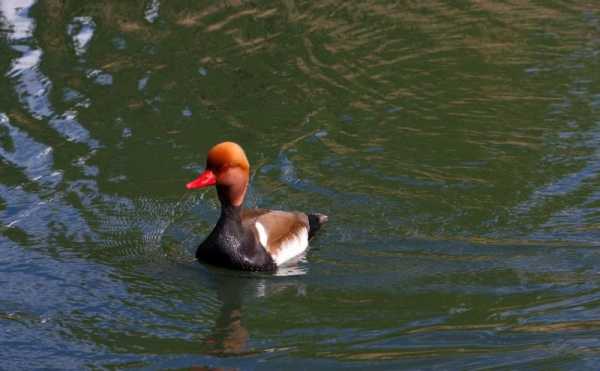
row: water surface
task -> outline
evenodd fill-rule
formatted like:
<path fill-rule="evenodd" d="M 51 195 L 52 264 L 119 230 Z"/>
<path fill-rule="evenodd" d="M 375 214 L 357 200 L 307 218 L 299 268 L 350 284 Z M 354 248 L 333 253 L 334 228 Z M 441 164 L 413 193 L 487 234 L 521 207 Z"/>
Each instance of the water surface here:
<path fill-rule="evenodd" d="M 126 1 L 83 2 L 0 0 L 0 358 L 7 369 L 73 369 L 92 368 L 361 369 L 596 368 L 600 358 L 600 250 L 600 6 L 593 2 L 451 1 L 220 1 L 206 2 Z M 194 249 L 211 230 L 219 211 L 214 190 L 187 192 L 183 186 L 203 168 L 205 152 L 215 143 L 226 139 L 241 142 L 253 163 L 249 206 L 324 212 L 331 220 L 299 265 L 275 275 L 241 273 L 204 266 L 194 261 Z"/>

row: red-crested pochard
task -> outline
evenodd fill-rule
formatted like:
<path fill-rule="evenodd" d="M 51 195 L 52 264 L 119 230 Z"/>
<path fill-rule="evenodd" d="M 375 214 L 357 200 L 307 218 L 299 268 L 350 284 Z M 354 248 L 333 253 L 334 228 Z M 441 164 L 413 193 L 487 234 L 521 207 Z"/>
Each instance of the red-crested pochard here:
<path fill-rule="evenodd" d="M 308 248 L 308 241 L 327 219 L 326 215 L 316 213 L 310 214 L 260 209 L 244 209 L 242 206 L 249 182 L 249 163 L 243 150 L 238 144 L 231 142 L 223 142 L 212 147 L 208 152 L 206 168 L 197 178 L 186 185 L 187 189 L 196 189 L 216 185 L 218 195 L 221 205 L 221 214 L 215 227 L 205 241 L 201 243 L 196 252 L 197 259 L 212 264 L 237 269 L 255 271 L 273 271 L 302 254 Z"/>

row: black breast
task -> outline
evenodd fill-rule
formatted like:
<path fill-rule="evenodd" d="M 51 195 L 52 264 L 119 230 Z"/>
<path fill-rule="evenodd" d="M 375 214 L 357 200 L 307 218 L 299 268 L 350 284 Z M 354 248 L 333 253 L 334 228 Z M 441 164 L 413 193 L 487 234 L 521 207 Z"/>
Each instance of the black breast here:
<path fill-rule="evenodd" d="M 250 229 L 243 228 L 239 214 L 239 210 L 234 210 L 234 213 L 222 212 L 221 216 L 214 229 L 203 243 L 201 243 L 196 252 L 196 257 L 200 261 L 215 265 L 233 269 L 252 271 L 273 271 L 278 268 L 271 257 L 259 243 L 254 231 Z"/>

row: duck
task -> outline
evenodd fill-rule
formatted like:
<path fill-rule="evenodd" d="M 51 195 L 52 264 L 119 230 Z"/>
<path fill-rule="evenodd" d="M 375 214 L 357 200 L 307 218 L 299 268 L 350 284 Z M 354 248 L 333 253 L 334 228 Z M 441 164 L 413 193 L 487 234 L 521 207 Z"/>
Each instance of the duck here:
<path fill-rule="evenodd" d="M 227 268 L 248 271 L 276 271 L 279 267 L 289 265 L 299 259 L 308 249 L 309 241 L 329 219 L 325 214 L 250 208 L 244 208 L 243 204 L 249 183 L 250 165 L 245 152 L 239 144 L 227 141 L 215 145 L 208 151 L 205 169 L 198 177 L 186 184 L 187 190 L 192 190 L 215 186 L 221 207 L 220 215 L 213 230 L 197 248 L 196 255 L 198 261 Z"/>

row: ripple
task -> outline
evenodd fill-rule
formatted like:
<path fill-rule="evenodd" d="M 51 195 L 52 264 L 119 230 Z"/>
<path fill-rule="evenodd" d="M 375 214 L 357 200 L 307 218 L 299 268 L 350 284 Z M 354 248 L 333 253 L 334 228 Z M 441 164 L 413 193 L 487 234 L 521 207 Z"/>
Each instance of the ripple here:
<path fill-rule="evenodd" d="M 11 125 L 8 118 L 4 113 L 0 113 L 0 125 L 8 130 L 8 134 L 11 140 L 12 150 L 10 150 L 0 147 L 0 156 L 5 160 L 17 167 L 23 168 L 25 173 L 30 180 L 44 184 L 53 188 L 62 180 L 62 173 L 53 169 L 53 151 L 51 147 L 39 143 L 30 138 L 26 133 Z"/>
<path fill-rule="evenodd" d="M 35 0 L 8 0 L 0 2 L 0 10 L 5 20 L 8 24 L 9 28 L 8 36 L 10 40 L 14 41 L 26 39 L 32 36 L 34 27 L 34 23 L 28 14 L 29 10 L 36 2 Z"/>
<path fill-rule="evenodd" d="M 78 210 L 67 204 L 58 196 L 45 200 L 34 194 L 27 192 L 20 187 L 7 187 L 0 184 L 0 197 L 7 205 L 6 209 L 0 216 L 4 225 L 8 227 L 17 227 L 21 229 L 28 235 L 37 240 L 47 240 L 64 236 L 75 242 L 82 242 L 94 237 L 95 233 L 90 229 Z"/>
<path fill-rule="evenodd" d="M 51 126 L 70 141 L 82 142 L 89 144 L 91 148 L 98 148 L 98 142 L 90 137 L 89 132 L 75 118 L 75 111 L 68 112 L 58 115 L 54 113 L 49 97 L 52 83 L 45 75 L 40 72 L 40 66 L 43 53 L 41 49 L 33 46 L 33 41 L 28 39 L 23 40 L 22 23 L 27 22 L 27 30 L 34 30 L 35 24 L 33 18 L 28 17 L 29 8 L 19 8 L 26 5 L 33 6 L 33 2 L 16 2 L 6 1 L 3 10 L 9 14 L 8 21 L 13 32 L 9 32 L 9 38 L 12 42 L 11 48 L 21 54 L 11 64 L 11 68 L 7 75 L 16 81 L 15 88 L 20 101 L 24 104 L 31 115 L 38 120 L 49 119 Z M 11 18 L 10 14 L 18 14 L 18 18 Z M 11 23 L 16 21 L 19 25 Z"/>
<path fill-rule="evenodd" d="M 91 17 L 83 16 L 85 17 L 74 17 L 70 24 L 67 27 L 67 32 L 72 38 L 73 42 L 73 46 L 75 50 L 76 55 L 80 57 L 86 53 L 89 46 L 89 44 L 93 37 L 96 27 L 95 23 Z"/>
<path fill-rule="evenodd" d="M 159 16 L 160 4 L 160 0 L 150 0 L 147 4 L 144 14 L 144 17 L 148 22 L 153 23 L 156 21 Z"/>

